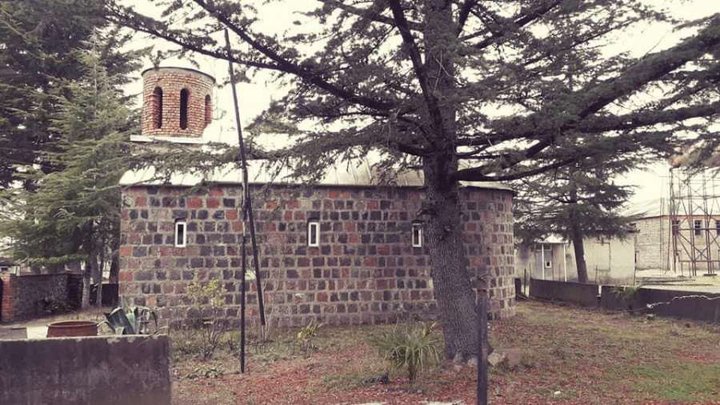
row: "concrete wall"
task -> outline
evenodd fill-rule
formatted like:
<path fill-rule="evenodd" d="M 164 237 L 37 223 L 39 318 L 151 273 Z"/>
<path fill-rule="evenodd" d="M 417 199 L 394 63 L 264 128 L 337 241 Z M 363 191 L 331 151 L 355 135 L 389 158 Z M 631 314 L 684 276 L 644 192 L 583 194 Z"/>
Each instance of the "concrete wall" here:
<path fill-rule="evenodd" d="M 616 238 L 609 239 L 589 238 L 584 240 L 585 255 L 589 279 L 597 283 L 625 283 L 632 282 L 633 278 L 635 261 L 635 247 L 633 235 L 623 240 Z M 576 277 L 576 271 L 572 274 Z"/>
<path fill-rule="evenodd" d="M 68 296 L 68 277 L 67 273 L 53 274 L 39 274 L 15 275 L 4 272 L 0 277 L 3 283 L 2 300 L 0 304 L 0 319 L 4 322 L 9 322 L 28 319 L 51 314 L 54 308 L 59 309 L 66 307 Z"/>
<path fill-rule="evenodd" d="M 593 307 L 598 305 L 598 296 L 600 292 L 599 286 L 595 284 L 584 284 L 572 282 L 563 282 L 544 280 L 530 279 L 530 296 L 539 299 L 567 302 L 589 307 Z"/>
<path fill-rule="evenodd" d="M 0 341 L 0 404 L 25 405 L 79 405 L 84 404 L 111 405 L 161 405 L 170 404 L 169 343 L 167 336 L 125 336 L 117 337 L 62 338 L 55 339 Z"/>
<path fill-rule="evenodd" d="M 693 291 L 670 290 L 649 288 L 641 288 L 628 290 L 624 287 L 608 285 L 586 284 L 545 280 L 530 279 L 530 297 L 538 299 L 552 301 L 566 302 L 588 307 L 600 307 L 610 310 L 627 310 L 639 313 L 649 313 L 661 316 L 695 320 L 716 323 L 720 322 L 720 294 L 700 293 Z M 601 301 L 597 300 L 599 293 Z"/>
<path fill-rule="evenodd" d="M 332 324 L 346 324 L 388 322 L 406 314 L 431 315 L 435 307 L 427 246 L 416 248 L 411 244 L 411 226 L 422 206 L 424 192 L 418 188 L 374 187 L 314 187 L 310 189 L 287 186 L 275 186 L 265 189 L 254 188 L 256 214 L 269 323 L 284 326 L 304 325 L 313 319 Z M 225 293 L 224 317 L 237 324 L 240 299 L 240 248 L 242 224 L 237 211 L 242 190 L 238 186 L 222 186 L 200 193 L 177 187 L 133 187 L 125 190 L 121 224 L 120 271 L 120 295 L 128 304 L 156 306 L 163 322 L 181 321 L 198 315 L 186 291 L 192 281 L 222 280 Z M 464 235 L 469 269 L 473 275 L 490 273 L 489 290 L 493 314 L 498 317 L 514 314 L 512 196 L 510 191 L 466 188 L 462 193 Z M 186 218 L 188 230 L 187 247 L 173 246 L 174 220 Z M 318 218 L 321 228 L 320 247 L 307 247 L 307 222 Z M 254 283 L 250 283 L 248 298 L 251 320 L 256 319 L 257 299 Z"/>

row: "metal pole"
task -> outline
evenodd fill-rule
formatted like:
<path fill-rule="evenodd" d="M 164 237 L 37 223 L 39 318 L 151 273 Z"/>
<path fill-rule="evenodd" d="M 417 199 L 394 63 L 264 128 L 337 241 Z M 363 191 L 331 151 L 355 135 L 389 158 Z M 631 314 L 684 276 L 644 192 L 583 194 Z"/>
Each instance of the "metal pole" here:
<path fill-rule="evenodd" d="M 240 339 L 241 337 L 240 348 L 241 373 L 245 373 L 246 337 L 246 326 L 245 322 L 246 312 L 246 240 L 247 240 L 244 227 L 243 228 L 241 260 L 241 302 L 241 324 Z"/>
<path fill-rule="evenodd" d="M 238 132 L 239 152 L 239 158 L 242 169 L 242 175 L 244 199 L 244 208 L 248 218 L 252 246 L 259 310 L 261 325 L 265 327 L 265 321 L 264 300 L 261 282 L 260 268 L 258 254 L 254 218 L 248 185 L 248 174 L 246 152 L 242 131 L 242 126 L 240 121 L 239 106 L 236 88 L 235 87 L 236 80 L 231 59 L 232 53 L 229 37 L 229 33 L 226 27 L 224 31 L 228 56 L 230 81 L 233 97 L 235 117 Z"/>
<path fill-rule="evenodd" d="M 249 224 L 255 269 L 255 275 L 257 286 L 257 292 L 261 325 L 265 326 L 264 304 L 260 273 L 253 214 L 248 184 L 248 172 L 245 146 L 242 131 L 239 109 L 239 104 L 235 85 L 236 81 L 232 59 L 232 51 L 229 38 L 229 33 L 226 27 L 224 31 L 228 61 L 228 68 L 233 99 L 235 120 L 237 128 L 239 149 L 238 158 L 240 162 L 242 171 L 243 202 L 242 206 L 243 214 L 242 258 L 241 303 L 241 372 L 245 372 L 245 348 L 246 338 L 245 329 L 246 299 L 246 273 L 247 269 L 246 264 L 247 259 L 246 254 L 246 248 L 247 242 L 246 233 L 247 225 Z"/>
<path fill-rule="evenodd" d="M 479 328 L 479 351 L 477 383 L 477 405 L 488 405 L 488 350 L 488 318 L 487 320 L 488 304 L 487 291 L 484 291 L 481 295 L 478 306 Z"/>
<path fill-rule="evenodd" d="M 541 263 L 542 275 L 542 279 L 545 280 L 546 279 L 545 270 L 545 258 L 544 245 L 545 244 L 541 243 Z"/>
<path fill-rule="evenodd" d="M 563 261 L 564 277 L 564 281 L 567 282 L 567 268 L 566 249 L 566 245 L 567 244 L 563 243 Z"/>
<path fill-rule="evenodd" d="M 608 275 L 611 276 L 612 272 L 612 249 L 611 247 L 612 241 L 611 237 L 608 241 Z"/>

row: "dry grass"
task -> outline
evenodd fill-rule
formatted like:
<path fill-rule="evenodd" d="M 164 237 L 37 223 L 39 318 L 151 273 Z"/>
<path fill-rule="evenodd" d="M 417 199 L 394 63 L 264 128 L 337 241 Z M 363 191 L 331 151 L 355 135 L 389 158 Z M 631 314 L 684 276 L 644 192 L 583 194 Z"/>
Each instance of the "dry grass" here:
<path fill-rule="evenodd" d="M 521 364 L 512 370 L 503 367 L 491 371 L 491 396 L 493 404 L 559 403 L 574 404 L 640 403 L 712 403 L 720 398 L 720 328 L 701 324 L 659 319 L 652 320 L 615 313 L 610 314 L 538 303 L 522 303 L 515 318 L 491 323 L 491 340 L 496 349 L 519 349 L 523 353 Z M 368 343 L 369 338 L 389 326 L 361 326 L 341 328 L 322 328 L 316 340 L 317 352 L 302 353 L 293 348 L 293 336 L 291 332 L 278 336 L 268 346 L 249 348 L 248 374 L 238 375 L 238 360 L 226 352 L 207 364 L 183 356 L 175 362 L 174 398 L 177 404 L 354 404 L 377 401 L 393 404 L 411 404 L 429 400 L 474 402 L 475 371 L 468 367 L 457 369 L 449 365 L 432 370 L 411 387 L 403 376 L 394 374 L 389 385 L 373 383 L 371 378 L 385 371 L 385 365 Z M 199 367 L 210 368 L 212 377 L 192 376 Z M 212 369 L 222 369 L 223 375 L 215 376 Z"/>

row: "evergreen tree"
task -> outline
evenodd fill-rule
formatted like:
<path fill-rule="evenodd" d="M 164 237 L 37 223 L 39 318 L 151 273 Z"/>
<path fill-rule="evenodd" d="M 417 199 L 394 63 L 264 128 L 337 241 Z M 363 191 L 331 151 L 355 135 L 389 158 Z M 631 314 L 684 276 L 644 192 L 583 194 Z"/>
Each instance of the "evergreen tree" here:
<path fill-rule="evenodd" d="M 621 156 L 618 157 L 587 158 L 572 165 L 554 170 L 518 183 L 515 211 L 515 236 L 525 244 L 529 244 L 552 234 L 557 234 L 572 242 L 575 255 L 578 281 L 582 283 L 588 283 L 588 276 L 584 253 L 584 245 L 583 241 L 585 237 L 625 237 L 630 228 L 629 224 L 636 218 L 621 215 L 620 209 L 632 195 L 632 187 L 616 185 L 614 181 L 615 176 L 623 174 L 637 165 L 637 156 Z"/>
<path fill-rule="evenodd" d="M 88 306 L 91 280 L 98 288 L 98 306 L 101 302 L 102 269 L 116 267 L 119 239 L 120 192 L 118 185 L 121 176 L 130 166 L 129 135 L 136 127 L 134 118 L 117 86 L 123 79 L 109 75 L 101 62 L 102 55 L 96 51 L 77 51 L 76 59 L 82 62 L 82 75 L 79 79 L 63 83 L 57 93 L 57 110 L 51 119 L 53 131 L 61 136 L 53 144 L 53 152 L 44 152 L 44 159 L 61 169 L 46 174 L 40 169 L 27 169 L 23 176 L 37 185 L 33 190 L 12 189 L 8 193 L 19 218 L 2 223 L 2 233 L 11 239 L 14 258 L 28 263 L 49 266 L 81 261 L 85 263 L 83 305 Z"/>
<path fill-rule="evenodd" d="M 103 16 L 103 2 L 92 0 L 17 0 L 0 2 L 0 188 L 12 187 L 16 180 L 23 181 L 26 188 L 33 188 L 33 179 L 21 174 L 22 168 L 37 164 L 45 174 L 57 169 L 53 162 L 46 160 L 43 152 L 50 151 L 60 135 L 53 127 L 53 117 L 60 107 L 56 93 L 60 83 L 67 80 L 79 80 L 84 72 L 83 63 L 75 49 L 88 49 L 91 37 L 102 31 L 107 40 L 98 42 L 103 44 L 103 48 L 97 51 L 102 55 L 101 62 L 108 71 L 119 79 L 135 67 L 131 62 L 134 54 L 118 51 L 129 38 L 127 33 L 111 30 Z"/>
<path fill-rule="evenodd" d="M 443 327 L 447 357 L 461 360 L 476 355 L 480 346 L 475 295 L 464 252 L 459 197 L 460 181 L 499 181 L 525 178 L 584 161 L 614 139 L 643 144 L 665 124 L 664 143 L 690 118 L 712 119 L 720 109 L 714 82 L 720 67 L 715 57 L 720 51 L 720 15 L 684 26 L 692 35 L 669 48 L 636 57 L 607 53 L 602 45 L 613 40 L 629 26 L 656 21 L 680 23 L 639 0 L 507 0 L 380 0 L 352 2 L 321 0 L 319 7 L 297 15 L 297 23 L 279 32 L 269 32 L 259 25 L 261 17 L 285 2 L 274 0 L 250 3 L 225 0 L 166 1 L 160 19 L 139 13 L 118 0 L 109 2 L 109 19 L 177 45 L 184 51 L 233 61 L 250 74 L 259 70 L 274 72 L 287 85 L 288 95 L 274 103 L 260 121 L 292 127 L 296 142 L 276 154 L 294 165 L 298 177 L 309 177 L 338 160 L 358 158 L 375 149 L 384 156 L 383 166 L 395 170 L 420 167 L 424 175 L 426 198 L 426 231 L 437 303 Z M 217 29 L 228 27 L 235 41 L 233 54 L 226 52 Z M 574 87 L 564 86 L 562 81 L 572 63 Z M 487 275 L 480 275 L 478 289 L 486 290 Z M 621 111 L 613 104 L 630 100 Z"/>

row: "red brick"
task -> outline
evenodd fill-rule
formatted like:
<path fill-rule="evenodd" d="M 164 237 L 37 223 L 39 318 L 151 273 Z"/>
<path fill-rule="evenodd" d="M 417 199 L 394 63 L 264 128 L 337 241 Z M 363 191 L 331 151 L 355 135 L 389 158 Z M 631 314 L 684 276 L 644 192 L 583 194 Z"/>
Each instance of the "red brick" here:
<path fill-rule="evenodd" d="M 202 208 L 203 206 L 203 199 L 198 197 L 189 197 L 187 200 L 187 207 L 191 209 L 195 209 Z"/>

